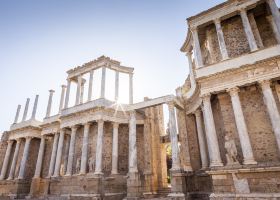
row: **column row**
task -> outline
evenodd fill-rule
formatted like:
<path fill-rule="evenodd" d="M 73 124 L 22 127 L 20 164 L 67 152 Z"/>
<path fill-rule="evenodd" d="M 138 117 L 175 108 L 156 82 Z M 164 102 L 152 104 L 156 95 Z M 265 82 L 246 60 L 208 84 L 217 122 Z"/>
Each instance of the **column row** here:
<path fill-rule="evenodd" d="M 223 166 L 220 153 L 218 140 L 211 105 L 211 94 L 202 96 L 203 105 L 202 109 L 203 113 L 205 128 L 205 134 L 207 143 L 207 147 L 204 137 L 203 128 L 203 124 L 202 115 L 200 109 L 194 113 L 196 118 L 197 131 L 199 142 L 199 146 L 201 158 L 202 168 L 206 168 L 208 164 L 207 148 L 208 146 L 209 159 L 210 161 L 209 166 L 212 167 Z M 252 164 L 256 164 L 249 136 L 239 96 L 239 88 L 235 87 L 227 90 L 231 98 L 232 105 L 238 134 L 241 146 L 242 153 L 244 158 L 243 163 L 245 165 Z M 279 112 L 277 108 L 276 102 L 273 95 L 269 80 L 259 81 L 259 83 L 262 89 L 264 101 L 268 112 L 275 136 L 279 150 L 280 150 L 280 117 Z"/>

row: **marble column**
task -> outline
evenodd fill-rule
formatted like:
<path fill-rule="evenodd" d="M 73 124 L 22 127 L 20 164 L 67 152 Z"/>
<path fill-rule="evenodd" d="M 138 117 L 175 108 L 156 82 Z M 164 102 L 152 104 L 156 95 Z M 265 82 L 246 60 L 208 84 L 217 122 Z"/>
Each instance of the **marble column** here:
<path fill-rule="evenodd" d="M 102 67 L 102 71 L 101 86 L 101 94 L 100 98 L 105 98 L 105 94 L 106 84 L 106 68 L 104 67 Z"/>
<path fill-rule="evenodd" d="M 97 121 L 98 125 L 98 131 L 96 147 L 96 158 L 95 162 L 96 162 L 95 166 L 95 170 L 94 174 L 99 174 L 99 175 L 103 174 L 102 171 L 102 162 L 103 146 L 103 142 L 104 126 L 104 121 L 102 119 Z"/>
<path fill-rule="evenodd" d="M 56 158 L 55 166 L 54 175 L 52 176 L 57 177 L 60 175 L 61 162 L 62 156 L 63 147 L 64 139 L 65 131 L 63 128 L 60 132 L 58 145 L 57 149 Z"/>
<path fill-rule="evenodd" d="M 264 81 L 260 81 L 259 83 L 262 89 L 263 94 L 264 102 L 267 108 L 267 109 L 270 119 L 273 129 L 278 147 L 279 151 L 280 149 L 280 117 L 279 113 L 274 96 L 272 92 L 272 90 L 270 86 L 270 80 L 262 80 Z"/>
<path fill-rule="evenodd" d="M 198 31 L 196 27 L 193 27 L 191 30 L 193 38 L 193 43 L 195 54 L 196 68 L 199 68 L 203 66 L 202 54 L 200 44 L 198 33 Z"/>
<path fill-rule="evenodd" d="M 93 80 L 94 70 L 91 70 L 90 73 L 89 81 L 88 92 L 88 102 L 92 100 L 92 94 Z"/>
<path fill-rule="evenodd" d="M 23 179 L 24 177 L 25 172 L 26 168 L 27 158 L 28 160 L 29 152 L 30 145 L 32 138 L 30 137 L 26 137 L 26 139 L 23 153 L 21 161 L 20 168 L 19 172 L 18 179 Z"/>
<path fill-rule="evenodd" d="M 274 21 L 277 27 L 279 34 L 280 32 L 280 16 L 279 9 L 275 1 L 276 0 L 267 0 L 267 2 L 270 8 Z"/>
<path fill-rule="evenodd" d="M 115 122 L 113 124 L 113 133 L 112 150 L 112 169 L 111 174 L 118 174 L 118 132 L 119 124 Z"/>
<path fill-rule="evenodd" d="M 24 111 L 22 121 L 23 122 L 24 120 L 25 122 L 27 117 L 29 105 L 30 99 L 31 98 L 27 98 Z"/>
<path fill-rule="evenodd" d="M 36 95 L 34 103 L 33 108 L 31 119 L 35 120 L 37 109 L 39 95 Z"/>
<path fill-rule="evenodd" d="M 136 112 L 134 111 L 130 111 L 129 129 L 129 173 L 136 173 L 138 172 L 137 161 L 137 151 L 136 134 Z"/>
<path fill-rule="evenodd" d="M 66 87 L 67 86 L 63 85 L 61 87 L 61 94 L 60 101 L 59 110 L 59 114 L 60 114 L 64 106 L 64 101 L 66 89 Z"/>
<path fill-rule="evenodd" d="M 8 140 L 8 144 L 5 155 L 1 171 L 0 180 L 4 180 L 6 175 L 7 170 L 10 158 L 11 150 L 12 150 L 12 146 L 14 142 L 13 140 Z"/>
<path fill-rule="evenodd" d="M 18 105 L 15 118 L 14 120 L 14 124 L 16 124 L 18 121 L 19 116 L 21 108 L 21 105 Z"/>
<path fill-rule="evenodd" d="M 243 27 L 248 41 L 249 45 L 251 51 L 255 51 L 258 50 L 258 49 L 251 26 L 247 15 L 247 12 L 244 8 L 240 10 L 240 14 L 242 21 Z"/>
<path fill-rule="evenodd" d="M 129 75 L 129 104 L 133 104 L 133 75 L 131 72 Z"/>
<path fill-rule="evenodd" d="M 228 90 L 228 91 L 231 97 L 231 100 L 234 113 L 237 130 L 239 137 L 243 154 L 244 160 L 243 164 L 257 164 L 257 163 L 254 158 L 253 151 L 251 145 L 249 136 L 245 120 L 243 113 L 241 104 L 240 99 L 238 94 L 239 90 L 239 88 L 235 87 Z"/>
<path fill-rule="evenodd" d="M 171 103 L 168 103 L 169 117 L 169 124 L 170 138 L 172 153 L 172 166 L 171 170 L 180 170 L 181 168 L 180 163 L 179 150 L 178 141 L 178 137 L 176 125 L 176 119 L 174 107 L 175 109 L 175 107 L 173 102 L 169 102 Z"/>
<path fill-rule="evenodd" d="M 196 85 L 196 83 L 193 71 L 192 55 L 192 54 L 191 52 L 187 52 L 187 54 L 186 54 L 188 58 L 189 65 L 189 69 L 190 77 L 191 87 L 195 87 Z"/>
<path fill-rule="evenodd" d="M 81 165 L 80 174 L 86 174 L 86 171 L 88 159 L 88 145 L 89 137 L 90 123 L 86 123 L 85 125 L 84 123 L 84 132 L 82 148 Z"/>
<path fill-rule="evenodd" d="M 44 156 L 45 144 L 45 136 L 42 136 L 41 139 L 39 150 L 37 161 L 36 166 L 34 177 L 35 178 L 40 178 L 41 174 L 43 160 Z"/>
<path fill-rule="evenodd" d="M 118 102 L 119 94 L 119 73 L 117 70 L 115 73 L 115 101 Z"/>
<path fill-rule="evenodd" d="M 224 38 L 223 29 L 222 31 L 221 23 L 220 19 L 215 19 L 214 21 L 215 25 L 218 38 L 219 45 L 221 54 L 222 56 L 222 60 L 225 60 L 229 58 L 228 53 L 226 48 L 226 44 Z"/>
<path fill-rule="evenodd" d="M 64 107 L 65 109 L 68 108 L 69 104 L 70 93 L 71 87 L 71 81 L 69 78 L 67 81 L 67 88 L 66 92 L 65 103 Z"/>
<path fill-rule="evenodd" d="M 13 157 L 12 163 L 10 169 L 8 180 L 13 180 L 14 178 L 15 171 L 17 162 L 18 161 L 18 157 L 21 141 L 21 139 L 17 139 L 16 145 Z"/>
<path fill-rule="evenodd" d="M 59 133 L 55 133 L 54 136 L 52 148 L 51 158 L 49 168 L 48 177 L 51 177 L 53 175 L 54 171 L 56 157 L 57 147 L 59 135 Z"/>
<path fill-rule="evenodd" d="M 80 104 L 83 104 L 84 100 L 84 90 L 85 82 L 82 82 L 81 87 L 80 100 Z"/>
<path fill-rule="evenodd" d="M 200 109 L 196 110 L 194 114 L 195 114 L 197 130 L 199 146 L 200 154 L 201 159 L 202 169 L 204 169 L 208 167 L 208 163 L 207 150 L 205 139 L 203 128 L 202 115 L 202 113 Z"/>
<path fill-rule="evenodd" d="M 279 32 L 276 24 L 275 21 L 274 21 L 272 16 L 271 15 L 266 17 L 271 26 L 272 29 L 275 37 L 277 41 L 278 44 L 280 44 L 280 32 Z"/>
<path fill-rule="evenodd" d="M 254 13 L 249 13 L 248 16 L 249 22 L 250 22 L 253 33 L 255 33 L 254 35 L 256 40 L 257 46 L 260 46 L 258 47 L 262 48 L 264 47 L 260 33 L 256 22 L 255 19 Z"/>
<path fill-rule="evenodd" d="M 78 81 L 77 79 L 77 83 L 76 98 L 75 105 L 79 105 L 80 103 L 81 90 L 82 84 L 82 76 L 81 75 L 77 77 Z"/>
<path fill-rule="evenodd" d="M 75 149 L 75 145 L 77 129 L 77 126 L 73 126 L 72 128 L 71 126 L 71 134 L 70 145 L 68 157 L 67 168 L 66 174 L 67 176 L 71 176 L 72 174 L 73 164 Z"/>
<path fill-rule="evenodd" d="M 46 112 L 46 114 L 45 118 L 46 118 L 50 117 L 52 104 L 53 95 L 55 91 L 53 90 L 49 90 L 49 95 L 48 104 Z"/>
<path fill-rule="evenodd" d="M 218 140 L 213 116 L 210 98 L 211 96 L 211 94 L 207 94 L 202 97 L 203 103 L 203 111 L 205 123 L 204 122 L 205 126 L 206 133 L 207 143 L 210 160 L 210 167 L 214 167 L 223 166 L 223 162 L 222 164 L 220 153 Z"/>

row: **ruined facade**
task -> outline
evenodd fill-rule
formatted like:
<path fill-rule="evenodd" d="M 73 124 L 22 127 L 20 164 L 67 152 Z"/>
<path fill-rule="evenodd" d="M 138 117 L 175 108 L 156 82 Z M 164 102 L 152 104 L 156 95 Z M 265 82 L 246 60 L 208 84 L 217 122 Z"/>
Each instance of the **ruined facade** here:
<path fill-rule="evenodd" d="M 19 119 L 21 105 L 18 106 L 15 119 L 9 131 L 3 134 L 0 146 L 0 199 L 24 198 L 33 199 L 132 199 L 164 197 L 170 199 L 280 199 L 280 16 L 279 9 L 274 0 L 230 0 L 187 19 L 189 28 L 186 39 L 181 49 L 189 59 L 190 73 L 184 84 L 176 89 L 176 96 L 169 95 L 153 99 L 145 98 L 143 102 L 133 103 L 133 68 L 122 66 L 119 62 L 104 56 L 68 71 L 67 86 L 62 85 L 59 112 L 53 115 L 51 111 L 54 91 L 50 90 L 46 115 L 43 121 L 36 121 L 38 95 L 35 99 L 31 118 L 27 119 L 28 108 L 30 99 L 27 99 L 21 122 Z M 125 73 L 129 78 L 129 104 L 119 104 L 119 73 Z M 107 70 L 113 70 L 115 74 L 115 101 L 108 100 L 105 95 Z M 100 98 L 93 99 L 92 92 L 94 90 L 93 75 L 96 70 L 102 70 Z M 168 105 L 168 129 L 164 128 L 163 104 Z M 74 83 L 76 87 L 74 105 L 69 104 L 72 89 Z M 85 98 L 85 84 L 88 84 L 87 98 Z M 167 147 L 171 147 L 171 155 L 167 155 Z M 170 178 L 170 188 L 167 182 Z"/>

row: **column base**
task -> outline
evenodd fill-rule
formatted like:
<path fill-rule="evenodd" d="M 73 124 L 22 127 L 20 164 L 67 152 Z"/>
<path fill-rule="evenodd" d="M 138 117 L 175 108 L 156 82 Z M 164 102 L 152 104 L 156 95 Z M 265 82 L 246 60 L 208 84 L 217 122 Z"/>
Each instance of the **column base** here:
<path fill-rule="evenodd" d="M 138 172 L 130 172 L 129 174 L 128 172 L 127 187 L 127 195 L 126 199 L 129 200 L 135 200 L 140 198 L 141 196 L 141 181 Z"/>
<path fill-rule="evenodd" d="M 186 200 L 186 195 L 183 193 L 171 193 L 168 195 L 169 199 L 174 200 Z"/>
<path fill-rule="evenodd" d="M 210 168 L 213 167 L 223 167 L 224 166 L 222 162 L 220 161 L 213 161 L 212 163 L 211 161 Z"/>
<path fill-rule="evenodd" d="M 246 165 L 254 165 L 258 163 L 253 159 L 246 159 L 248 160 L 244 160 L 243 164 Z"/>
<path fill-rule="evenodd" d="M 170 170 L 171 174 L 171 191 L 170 195 L 175 194 L 183 194 L 183 196 L 186 192 L 186 179 L 185 175 L 182 170 Z"/>

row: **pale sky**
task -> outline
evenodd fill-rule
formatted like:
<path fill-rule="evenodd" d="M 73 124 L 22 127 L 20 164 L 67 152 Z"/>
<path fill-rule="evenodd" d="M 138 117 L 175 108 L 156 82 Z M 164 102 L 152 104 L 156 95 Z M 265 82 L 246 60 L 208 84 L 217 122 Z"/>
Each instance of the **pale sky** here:
<path fill-rule="evenodd" d="M 36 0 L 0 0 L 0 88 L 1 92 L 0 109 L 0 132 L 8 130 L 13 121 L 18 103 L 22 105 L 20 118 L 21 120 L 26 97 L 31 97 L 29 116 L 31 115 L 34 99 L 36 94 L 40 95 L 37 115 L 37 119 L 42 120 L 46 111 L 49 89 L 55 90 L 52 114 L 57 114 L 60 95 L 60 84 L 66 84 L 66 71 L 76 66 L 97 58 L 102 55 L 108 56 L 119 61 L 124 65 L 135 68 L 134 83 L 134 96 L 135 102 L 142 101 L 145 96 L 152 98 L 174 93 L 176 88 L 182 85 L 188 74 L 188 64 L 186 56 L 180 50 L 186 36 L 187 29 L 186 18 L 224 1 L 222 0 L 137 0 L 124 0 L 120 1 L 112 0 L 59 0 L 40 1 Z M 120 94 L 122 99 L 127 98 L 127 78 L 124 77 Z M 112 97 L 112 89 L 113 73 L 108 73 L 108 96 Z M 94 92 L 96 96 L 100 80 L 94 79 Z M 279 5 L 280 0 L 276 0 Z"/>

